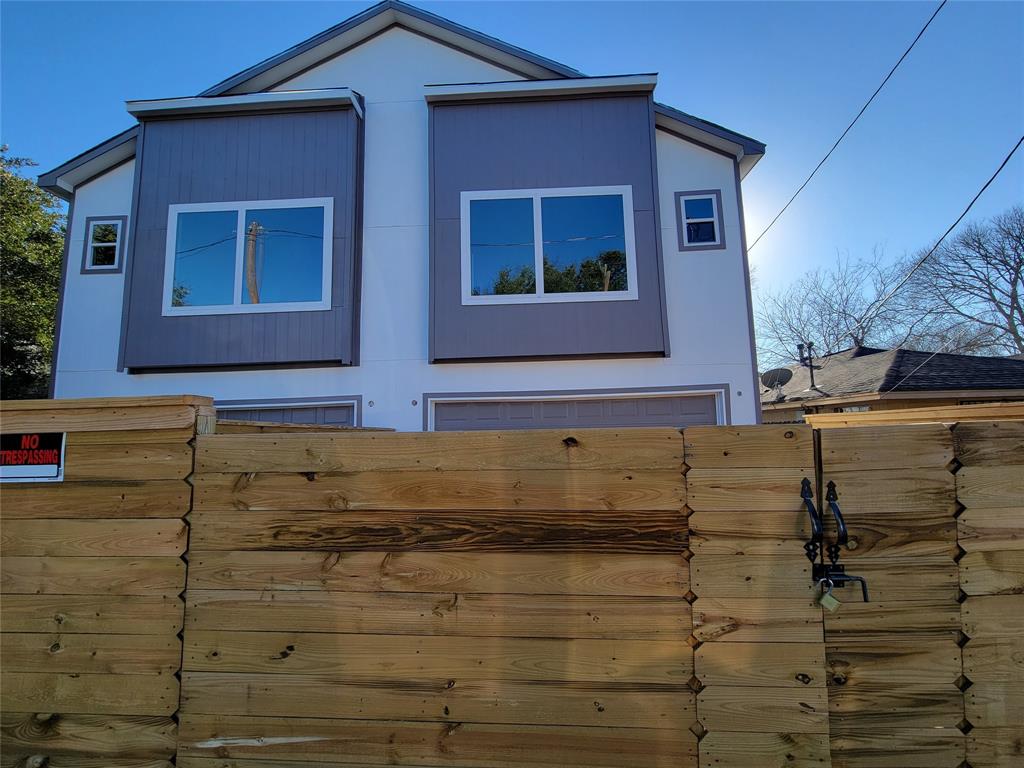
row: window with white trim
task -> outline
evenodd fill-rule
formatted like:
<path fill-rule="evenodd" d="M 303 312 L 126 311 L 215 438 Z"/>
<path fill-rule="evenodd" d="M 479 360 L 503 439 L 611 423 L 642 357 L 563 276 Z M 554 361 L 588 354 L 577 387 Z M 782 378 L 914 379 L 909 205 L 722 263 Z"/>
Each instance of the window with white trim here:
<path fill-rule="evenodd" d="M 633 219 L 632 188 L 628 186 L 591 187 L 461 192 L 461 263 L 463 305 L 582 301 L 633 300 L 637 298 L 636 258 Z"/>
<path fill-rule="evenodd" d="M 92 219 L 89 223 L 86 245 L 86 257 L 84 267 L 85 271 L 118 271 L 120 264 L 120 255 L 122 251 L 123 229 L 123 222 L 119 219 Z"/>
<path fill-rule="evenodd" d="M 169 206 L 163 301 L 163 315 L 191 315 L 326 310 L 331 308 L 333 205 L 332 197 L 290 200 L 179 204 Z"/>
<path fill-rule="evenodd" d="M 721 196 L 719 190 L 706 190 L 694 192 L 676 192 L 676 211 L 680 250 L 694 250 L 720 248 L 724 248 L 724 234 L 722 230 Z"/>

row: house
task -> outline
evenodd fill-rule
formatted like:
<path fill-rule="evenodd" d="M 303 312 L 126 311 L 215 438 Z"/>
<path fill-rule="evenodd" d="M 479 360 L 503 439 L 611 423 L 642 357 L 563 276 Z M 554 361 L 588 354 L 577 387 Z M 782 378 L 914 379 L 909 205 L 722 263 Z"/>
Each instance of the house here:
<path fill-rule="evenodd" d="M 39 177 L 39 184 L 71 205 L 53 379 L 55 397 L 152 395 L 189 392 L 214 396 L 224 417 L 387 427 L 410 430 L 755 423 L 759 413 L 740 180 L 764 154 L 764 144 L 655 101 L 656 74 L 612 74 L 593 77 L 401 2 L 387 0 L 192 97 L 127 101 L 138 124 Z"/>
<path fill-rule="evenodd" d="M 1011 357 L 986 357 L 956 354 L 939 354 L 903 349 L 886 350 L 862 346 L 852 348 L 813 359 L 813 387 L 811 381 L 811 368 L 804 365 L 791 366 L 792 378 L 781 387 L 761 387 L 761 401 L 764 423 L 803 422 L 805 414 L 843 413 L 980 404 L 993 402 L 1024 401 L 1024 360 Z"/>

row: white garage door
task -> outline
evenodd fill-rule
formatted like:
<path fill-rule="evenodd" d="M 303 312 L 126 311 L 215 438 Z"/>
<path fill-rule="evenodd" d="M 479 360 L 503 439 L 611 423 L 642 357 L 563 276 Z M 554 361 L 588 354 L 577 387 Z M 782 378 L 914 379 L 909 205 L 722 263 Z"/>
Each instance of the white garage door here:
<path fill-rule="evenodd" d="M 563 399 L 450 401 L 434 403 L 434 430 L 439 431 L 455 431 L 556 428 L 670 426 L 679 428 L 697 425 L 713 425 L 717 423 L 717 410 L 715 395 L 660 396 Z"/>

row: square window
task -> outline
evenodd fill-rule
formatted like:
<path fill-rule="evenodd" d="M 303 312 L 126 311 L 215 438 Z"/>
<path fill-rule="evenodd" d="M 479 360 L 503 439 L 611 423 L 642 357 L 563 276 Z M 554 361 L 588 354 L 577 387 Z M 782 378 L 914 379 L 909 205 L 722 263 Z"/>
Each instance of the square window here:
<path fill-rule="evenodd" d="M 463 304 L 619 300 L 636 300 L 635 251 L 631 186 L 468 192 L 462 192 L 462 264 Z"/>
<path fill-rule="evenodd" d="M 120 257 L 122 250 L 123 229 L 124 223 L 123 219 L 95 219 L 89 218 L 87 222 L 87 228 L 83 272 L 120 272 Z"/>
<path fill-rule="evenodd" d="M 170 206 L 164 292 L 164 315 L 183 315 L 320 310 L 330 309 L 333 260 L 333 199 L 327 198 L 301 200 L 259 201 L 236 203 L 183 204 Z"/>
<path fill-rule="evenodd" d="M 721 195 L 719 190 L 707 190 L 698 192 L 676 192 L 676 211 L 679 245 L 679 251 L 725 248 L 724 235 L 722 228 Z"/>

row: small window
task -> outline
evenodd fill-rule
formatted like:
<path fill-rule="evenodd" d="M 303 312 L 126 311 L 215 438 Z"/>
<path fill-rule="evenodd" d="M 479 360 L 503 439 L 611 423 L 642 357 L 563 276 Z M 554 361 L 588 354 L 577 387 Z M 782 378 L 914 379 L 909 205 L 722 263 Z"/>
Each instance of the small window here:
<path fill-rule="evenodd" d="M 692 192 L 677 192 L 675 196 L 678 233 L 679 237 L 679 251 L 725 248 L 724 232 L 722 226 L 721 195 L 719 190 L 704 190 Z"/>
<path fill-rule="evenodd" d="M 333 200 L 327 198 L 321 199 L 170 205 L 163 315 L 183 315 L 324 310 L 331 306 Z"/>
<path fill-rule="evenodd" d="M 623 300 L 637 299 L 631 187 L 590 187 L 586 188 L 462 192 L 462 272 L 463 304 Z"/>
<path fill-rule="evenodd" d="M 124 243 L 125 217 L 88 217 L 87 224 L 82 272 L 98 272 L 109 273 L 121 271 L 121 261 Z"/>

